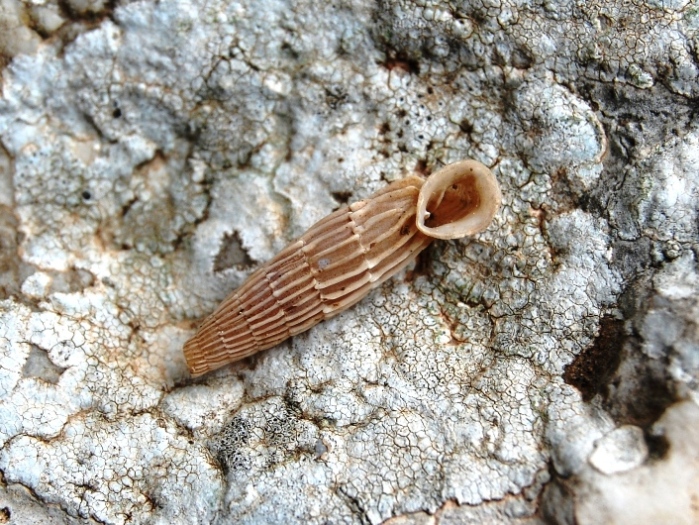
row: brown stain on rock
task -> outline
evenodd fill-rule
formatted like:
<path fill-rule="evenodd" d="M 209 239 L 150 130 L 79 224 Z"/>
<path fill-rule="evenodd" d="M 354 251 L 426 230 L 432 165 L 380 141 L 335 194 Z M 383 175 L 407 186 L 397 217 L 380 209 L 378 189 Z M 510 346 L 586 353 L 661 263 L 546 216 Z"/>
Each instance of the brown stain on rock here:
<path fill-rule="evenodd" d="M 567 366 L 563 376 L 566 383 L 572 385 L 581 392 L 583 401 L 589 401 L 596 395 L 605 393 L 606 387 L 620 364 L 623 345 L 626 338 L 623 320 L 616 319 L 611 317 L 604 317 L 600 322 L 599 334 L 592 345 L 577 356 L 572 363 Z"/>

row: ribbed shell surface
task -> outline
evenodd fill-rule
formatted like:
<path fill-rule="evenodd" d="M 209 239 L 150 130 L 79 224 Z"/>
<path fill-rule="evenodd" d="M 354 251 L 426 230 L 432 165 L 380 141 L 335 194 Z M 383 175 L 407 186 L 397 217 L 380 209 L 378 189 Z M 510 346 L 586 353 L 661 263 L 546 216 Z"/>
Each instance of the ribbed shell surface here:
<path fill-rule="evenodd" d="M 413 176 L 393 183 L 369 198 L 338 210 L 315 224 L 302 236 L 257 270 L 206 319 L 195 336 L 184 345 L 184 354 L 192 375 L 196 376 L 273 346 L 352 306 L 374 288 L 400 270 L 433 240 L 419 231 L 416 225 L 416 205 L 423 180 Z"/>

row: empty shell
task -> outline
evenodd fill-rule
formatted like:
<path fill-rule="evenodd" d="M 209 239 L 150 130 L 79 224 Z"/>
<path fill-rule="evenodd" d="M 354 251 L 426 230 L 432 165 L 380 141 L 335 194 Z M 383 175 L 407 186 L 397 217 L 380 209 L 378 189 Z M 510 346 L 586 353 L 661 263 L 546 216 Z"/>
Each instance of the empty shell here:
<path fill-rule="evenodd" d="M 195 336 L 184 344 L 184 353 L 191 375 L 197 376 L 274 346 L 357 303 L 372 289 L 385 281 L 405 266 L 434 239 L 452 239 L 478 233 L 488 226 L 500 206 L 501 196 L 498 184 L 491 171 L 479 162 L 468 160 L 448 165 L 433 174 L 426 180 L 413 175 L 395 182 L 366 199 L 342 208 L 324 218 L 257 270 L 202 323 Z"/>

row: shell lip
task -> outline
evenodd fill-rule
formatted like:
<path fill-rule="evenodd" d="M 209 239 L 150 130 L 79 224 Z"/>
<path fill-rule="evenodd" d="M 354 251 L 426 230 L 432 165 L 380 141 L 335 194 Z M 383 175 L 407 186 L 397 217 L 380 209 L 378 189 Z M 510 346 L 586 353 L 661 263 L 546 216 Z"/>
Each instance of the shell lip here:
<path fill-rule="evenodd" d="M 491 170 L 480 162 L 473 160 L 465 160 L 448 165 L 435 172 L 425 181 L 418 196 L 417 213 L 417 227 L 424 234 L 432 238 L 448 240 L 474 235 L 484 230 L 488 227 L 501 205 L 502 197 L 498 183 Z"/>

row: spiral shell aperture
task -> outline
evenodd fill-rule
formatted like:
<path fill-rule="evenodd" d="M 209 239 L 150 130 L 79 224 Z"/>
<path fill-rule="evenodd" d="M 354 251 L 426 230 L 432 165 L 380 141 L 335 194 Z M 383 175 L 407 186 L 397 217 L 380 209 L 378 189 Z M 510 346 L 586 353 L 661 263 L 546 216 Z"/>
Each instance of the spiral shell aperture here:
<path fill-rule="evenodd" d="M 349 308 L 360 300 L 373 288 L 381 284 L 405 266 L 434 239 L 452 239 L 480 232 L 488 226 L 500 206 L 501 194 L 495 177 L 487 167 L 472 159 L 451 164 L 437 171 L 426 180 L 416 176 L 410 176 L 395 182 L 366 199 L 342 208 L 324 218 L 257 270 L 204 321 L 193 338 L 185 343 L 183 350 L 191 375 L 198 376 L 276 345 Z"/>

